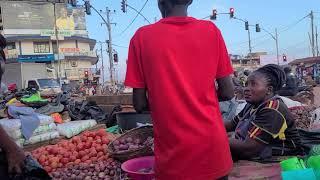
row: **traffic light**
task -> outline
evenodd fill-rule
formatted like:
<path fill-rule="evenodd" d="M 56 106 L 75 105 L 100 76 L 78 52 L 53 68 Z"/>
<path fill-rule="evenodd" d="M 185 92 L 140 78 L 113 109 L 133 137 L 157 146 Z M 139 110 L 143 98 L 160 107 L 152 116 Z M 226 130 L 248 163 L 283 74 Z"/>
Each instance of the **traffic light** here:
<path fill-rule="evenodd" d="M 127 1 L 126 0 L 122 0 L 121 3 L 121 9 L 125 14 L 127 10 Z"/>
<path fill-rule="evenodd" d="M 245 23 L 245 30 L 249 30 L 249 24 L 247 20 Z"/>
<path fill-rule="evenodd" d="M 85 10 L 87 15 L 91 15 L 91 6 L 89 1 L 85 1 Z"/>
<path fill-rule="evenodd" d="M 230 18 L 234 18 L 235 9 L 234 8 L 230 8 Z"/>
<path fill-rule="evenodd" d="M 84 73 L 86 78 L 87 77 L 88 77 L 89 74 L 88 71 L 85 71 Z"/>
<path fill-rule="evenodd" d="M 216 20 L 217 18 L 217 11 L 218 10 L 214 9 L 212 14 L 210 18 L 212 20 Z"/>
<path fill-rule="evenodd" d="M 287 56 L 285 55 L 283 55 L 283 62 L 287 62 Z"/>
<path fill-rule="evenodd" d="M 114 62 L 117 63 L 119 62 L 118 55 L 117 53 L 114 53 L 113 58 L 114 56 Z"/>
<path fill-rule="evenodd" d="M 68 0 L 69 4 L 70 4 L 74 7 L 78 6 L 77 5 L 77 0 Z"/>
<path fill-rule="evenodd" d="M 261 28 L 260 28 L 259 24 L 256 24 L 256 32 L 261 32 Z"/>

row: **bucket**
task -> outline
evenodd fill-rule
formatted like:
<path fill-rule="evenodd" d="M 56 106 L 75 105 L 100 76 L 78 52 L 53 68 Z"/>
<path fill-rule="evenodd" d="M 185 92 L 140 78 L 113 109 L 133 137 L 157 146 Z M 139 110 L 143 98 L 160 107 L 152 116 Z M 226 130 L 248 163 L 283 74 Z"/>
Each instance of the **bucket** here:
<path fill-rule="evenodd" d="M 320 170 L 320 155 L 316 156 L 312 156 L 308 158 L 307 162 L 307 166 L 310 168 L 312 168 L 316 170 Z"/>
<path fill-rule="evenodd" d="M 282 172 L 282 179 L 285 180 L 317 180 L 317 178 L 313 170 L 314 169 L 304 169 L 302 170 L 295 170 Z"/>
<path fill-rule="evenodd" d="M 132 180 L 151 180 L 155 179 L 155 175 L 153 170 L 154 166 L 155 159 L 154 156 L 146 156 L 148 157 L 144 157 L 132 159 L 125 162 L 121 165 L 122 170 L 126 172 Z M 141 170 L 152 170 L 149 172 L 144 172 Z"/>
<path fill-rule="evenodd" d="M 140 114 L 133 112 L 118 112 L 120 113 L 116 113 L 117 124 L 118 124 L 120 129 L 125 131 L 133 129 L 138 127 L 138 123 L 145 124 L 152 124 L 151 115 L 148 113 L 144 113 Z"/>
<path fill-rule="evenodd" d="M 292 158 L 291 158 L 280 162 L 281 167 L 283 171 L 287 171 L 298 170 L 304 169 L 306 168 L 304 164 L 303 160 L 300 159 L 300 160 L 296 157 Z"/>

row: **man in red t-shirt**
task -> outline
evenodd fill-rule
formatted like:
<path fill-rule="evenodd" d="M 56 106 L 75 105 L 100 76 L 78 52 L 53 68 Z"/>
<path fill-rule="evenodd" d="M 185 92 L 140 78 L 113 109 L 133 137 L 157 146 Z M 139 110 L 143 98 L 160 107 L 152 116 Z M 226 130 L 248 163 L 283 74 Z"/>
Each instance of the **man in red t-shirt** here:
<path fill-rule="evenodd" d="M 133 97 L 134 106 L 138 113 L 147 110 L 151 111 L 154 126 L 156 170 L 156 180 L 203 180 L 226 179 L 232 167 L 232 160 L 226 132 L 219 109 L 218 98 L 222 101 L 233 99 L 234 94 L 232 80 L 230 76 L 233 72 L 230 60 L 221 33 L 212 22 L 199 20 L 187 16 L 187 9 L 193 0 L 158 0 L 160 10 L 164 18 L 157 23 L 140 28 L 135 34 L 130 43 L 127 71 L 125 85 L 134 88 Z M 218 87 L 214 86 L 216 80 Z"/>

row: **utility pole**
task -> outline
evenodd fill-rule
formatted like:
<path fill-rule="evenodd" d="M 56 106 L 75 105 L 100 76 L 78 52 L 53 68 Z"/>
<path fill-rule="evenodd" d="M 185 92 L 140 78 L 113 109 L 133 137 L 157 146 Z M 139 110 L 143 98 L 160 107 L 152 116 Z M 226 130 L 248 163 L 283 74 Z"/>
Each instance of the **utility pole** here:
<path fill-rule="evenodd" d="M 277 60 L 278 65 L 280 65 L 279 56 L 279 46 L 278 37 L 278 33 L 277 28 L 275 29 L 275 33 L 276 37 L 275 35 L 276 46 Z"/>
<path fill-rule="evenodd" d="M 112 34 L 111 34 L 112 32 L 110 18 L 110 12 L 111 12 L 107 6 L 106 10 L 107 18 L 107 22 L 106 26 L 107 25 L 109 40 L 107 41 L 108 47 L 109 60 L 110 66 L 110 79 L 111 85 L 113 90 L 115 90 L 114 72 L 113 56 L 112 39 Z"/>
<path fill-rule="evenodd" d="M 310 14 L 311 22 L 311 39 L 312 53 L 314 58 L 315 56 L 316 53 L 315 52 L 315 42 L 314 27 L 314 15 L 312 10 Z"/>
<path fill-rule="evenodd" d="M 100 55 L 102 64 L 101 69 L 101 73 L 100 74 L 102 75 L 103 87 L 104 87 L 105 80 L 104 75 L 104 62 L 103 53 L 103 49 L 102 42 L 100 42 Z"/>
<path fill-rule="evenodd" d="M 60 86 L 62 86 L 61 69 L 60 51 L 59 41 L 59 37 L 57 25 L 56 20 L 57 22 L 56 9 L 56 4 L 57 3 L 53 2 L 52 3 L 54 7 L 54 19 L 55 35 L 57 47 L 57 53 L 58 67 L 57 78 L 59 78 L 59 82 Z"/>
<path fill-rule="evenodd" d="M 319 49 L 318 38 L 318 34 L 317 25 L 316 27 L 316 53 L 318 58 L 319 54 Z"/>

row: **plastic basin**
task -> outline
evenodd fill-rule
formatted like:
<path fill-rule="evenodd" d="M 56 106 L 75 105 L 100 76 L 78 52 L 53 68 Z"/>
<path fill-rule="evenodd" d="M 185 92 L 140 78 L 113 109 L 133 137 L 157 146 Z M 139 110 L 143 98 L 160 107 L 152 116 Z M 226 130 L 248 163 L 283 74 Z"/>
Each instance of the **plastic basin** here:
<path fill-rule="evenodd" d="M 140 170 L 145 169 L 153 169 L 155 160 L 154 156 L 146 156 L 148 157 L 144 157 L 132 159 L 125 162 L 121 165 L 122 170 L 128 173 L 129 177 L 133 179 L 134 180 L 153 180 L 155 177 L 154 171 L 153 171 L 149 173 L 139 172 Z"/>
<path fill-rule="evenodd" d="M 285 171 L 300 170 L 305 169 L 305 166 L 303 160 L 300 160 L 296 157 L 292 158 L 291 158 L 280 162 L 281 167 L 283 171 Z"/>

